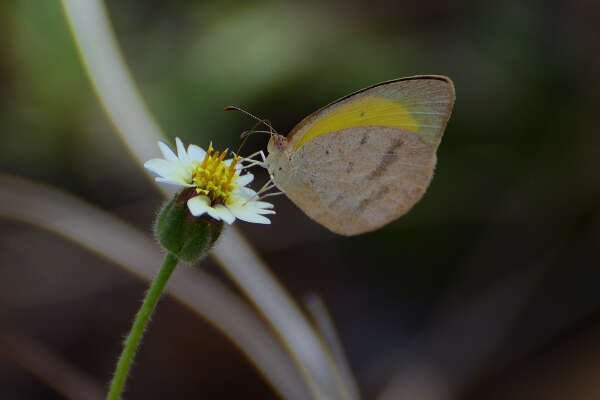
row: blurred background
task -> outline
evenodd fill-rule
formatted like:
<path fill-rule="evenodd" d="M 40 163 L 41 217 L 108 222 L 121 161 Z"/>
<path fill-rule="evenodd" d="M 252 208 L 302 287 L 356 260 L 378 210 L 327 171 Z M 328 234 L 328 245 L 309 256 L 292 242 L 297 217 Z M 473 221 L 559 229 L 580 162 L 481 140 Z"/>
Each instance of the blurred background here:
<path fill-rule="evenodd" d="M 271 121 L 279 132 L 288 132 L 302 117 L 337 98 L 380 81 L 417 74 L 445 74 L 454 80 L 458 99 L 439 150 L 437 172 L 427 193 L 408 215 L 374 233 L 348 238 L 334 235 L 310 220 L 284 196 L 273 199 L 277 212 L 269 227 L 237 223 L 291 294 L 301 303 L 308 293 L 319 293 L 329 309 L 364 399 L 550 399 L 600 397 L 600 202 L 600 137 L 598 133 L 600 37 L 597 21 L 600 3 L 589 1 L 422 2 L 354 1 L 301 2 L 233 1 L 109 1 L 107 7 L 115 33 L 141 94 L 167 134 L 204 147 L 212 140 L 217 148 L 238 148 L 240 133 L 254 123 L 240 114 L 222 111 L 225 105 L 237 105 Z M 83 198 L 150 234 L 155 211 L 164 200 L 120 140 L 93 91 L 76 49 L 59 1 L 1 1 L 0 7 L 0 171 L 47 184 Z M 0 332 L 9 332 L 0 343 L 0 399 L 59 399 L 59 392 L 10 351 L 16 344 L 53 355 L 104 388 L 147 284 L 88 250 L 45 229 L 4 218 L 0 222 Z M 160 303 L 129 381 L 126 398 L 278 398 L 276 394 L 226 337 L 203 320 L 166 296 Z M 266 147 L 266 138 L 257 135 L 248 141 L 245 154 Z M 201 266 L 234 288 L 210 258 Z"/>

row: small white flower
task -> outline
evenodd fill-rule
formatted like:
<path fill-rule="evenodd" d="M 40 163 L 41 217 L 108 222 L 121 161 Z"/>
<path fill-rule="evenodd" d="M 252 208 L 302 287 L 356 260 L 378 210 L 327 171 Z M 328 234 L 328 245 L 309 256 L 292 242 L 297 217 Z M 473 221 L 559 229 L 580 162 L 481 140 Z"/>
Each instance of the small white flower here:
<path fill-rule="evenodd" d="M 156 181 L 180 186 L 193 189 L 194 195 L 186 202 L 191 215 L 200 216 L 206 213 L 215 219 L 231 224 L 237 219 L 255 223 L 270 224 L 270 220 L 262 214 L 274 214 L 272 204 L 258 200 L 257 192 L 245 186 L 252 182 L 254 177 L 250 172 L 241 176 L 242 166 L 237 155 L 232 159 L 224 160 L 227 151 L 213 153 L 212 143 L 207 151 L 195 145 L 189 145 L 187 151 L 180 139 L 176 137 L 177 155 L 173 152 L 169 146 L 162 142 L 157 143 L 165 159 L 151 159 L 145 163 L 144 167 L 156 174 Z"/>

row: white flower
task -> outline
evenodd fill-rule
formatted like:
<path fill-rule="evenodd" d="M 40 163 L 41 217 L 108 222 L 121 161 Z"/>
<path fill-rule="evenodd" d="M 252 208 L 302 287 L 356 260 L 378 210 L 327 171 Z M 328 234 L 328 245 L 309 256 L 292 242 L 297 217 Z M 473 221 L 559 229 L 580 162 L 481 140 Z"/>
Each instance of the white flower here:
<path fill-rule="evenodd" d="M 176 137 L 177 155 L 163 142 L 157 143 L 165 159 L 152 159 L 146 162 L 143 166 L 157 175 L 156 181 L 180 186 L 193 189 L 193 195 L 187 202 L 188 210 L 195 216 L 200 216 L 206 213 L 215 219 L 231 224 L 237 219 L 255 223 L 270 224 L 270 220 L 262 214 L 274 214 L 272 204 L 258 200 L 257 192 L 245 186 L 252 182 L 254 176 L 250 173 L 240 175 L 243 168 L 236 155 L 233 159 L 223 160 L 228 150 L 213 153 L 212 143 L 207 151 L 195 145 L 189 145 L 187 151 L 180 139 Z"/>

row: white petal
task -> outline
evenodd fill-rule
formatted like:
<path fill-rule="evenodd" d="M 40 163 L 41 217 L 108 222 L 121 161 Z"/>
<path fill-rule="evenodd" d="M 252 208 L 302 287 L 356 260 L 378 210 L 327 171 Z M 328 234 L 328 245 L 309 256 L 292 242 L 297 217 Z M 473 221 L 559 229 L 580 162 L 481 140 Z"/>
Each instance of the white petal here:
<path fill-rule="evenodd" d="M 272 214 L 276 214 L 275 211 L 271 210 L 257 209 L 248 209 L 247 211 L 255 214 L 266 215 Z"/>
<path fill-rule="evenodd" d="M 271 223 L 269 219 L 248 209 L 245 207 L 233 207 L 229 206 L 230 210 L 238 219 L 243 220 L 247 222 L 265 224 L 269 224 Z"/>
<path fill-rule="evenodd" d="M 277 213 L 273 210 L 258 208 L 248 207 L 243 208 L 249 212 L 257 214 L 274 214 Z"/>
<path fill-rule="evenodd" d="M 192 144 L 188 146 L 188 151 L 187 151 L 189 158 L 193 161 L 201 162 L 204 160 L 206 153 L 207 152 L 198 146 Z"/>
<path fill-rule="evenodd" d="M 269 209 L 274 207 L 273 204 L 267 202 L 261 201 L 254 201 L 252 202 L 251 202 L 255 207 L 263 209 Z"/>
<path fill-rule="evenodd" d="M 234 198 L 234 201 L 227 205 L 227 206 L 234 215 L 239 218 L 245 220 L 249 222 L 255 222 L 255 220 L 265 221 L 257 216 L 260 214 L 275 214 L 275 211 L 268 208 L 273 206 L 269 203 L 263 202 L 247 201 L 242 198 Z"/>
<path fill-rule="evenodd" d="M 250 173 L 246 173 L 245 175 L 242 175 L 237 178 L 235 182 L 236 182 L 237 185 L 241 186 L 245 186 L 254 180 L 254 175 Z"/>
<path fill-rule="evenodd" d="M 176 182 L 187 187 L 190 182 L 191 184 L 192 174 L 191 170 L 179 161 L 170 161 L 162 159 L 154 159 L 147 161 L 144 165 L 145 167 L 166 180 Z"/>
<path fill-rule="evenodd" d="M 269 203 L 257 201 L 244 201 L 243 199 L 239 199 L 242 201 L 233 202 L 227 206 L 237 208 L 242 208 L 249 211 L 249 212 L 261 214 L 275 214 L 275 211 L 270 209 L 270 208 L 274 207 Z"/>
<path fill-rule="evenodd" d="M 228 208 L 220 204 L 219 204 L 214 207 L 209 208 L 207 211 L 210 216 L 218 220 L 222 220 L 227 223 L 231 224 L 235 221 L 235 217 L 228 209 Z"/>
<path fill-rule="evenodd" d="M 176 175 L 176 168 L 174 168 L 174 163 L 170 161 L 163 159 L 152 159 L 144 163 L 144 167 L 158 175 L 168 178 L 168 177 L 172 177 Z"/>
<path fill-rule="evenodd" d="M 178 158 L 182 161 L 186 163 L 186 164 L 189 163 L 189 158 L 186 150 L 181 140 L 177 137 L 176 138 L 176 143 Z"/>
<path fill-rule="evenodd" d="M 165 159 L 171 161 L 175 161 L 178 159 L 174 152 L 171 149 L 167 144 L 159 140 L 158 144 L 159 148 L 161 151 Z"/>
<path fill-rule="evenodd" d="M 189 168 L 181 166 L 177 170 L 177 179 L 182 181 L 186 183 L 187 184 L 192 183 L 192 172 Z"/>
<path fill-rule="evenodd" d="M 253 190 L 249 188 L 241 186 L 237 186 L 233 193 L 235 195 L 234 196 L 243 198 L 245 202 L 249 199 L 254 198 L 258 198 L 257 194 L 258 193 Z"/>
<path fill-rule="evenodd" d="M 187 201 L 187 205 L 189 209 L 193 216 L 200 216 L 212 210 L 210 206 L 210 200 L 207 196 L 199 195 L 194 197 L 193 197 Z"/>
<path fill-rule="evenodd" d="M 196 185 L 186 183 L 185 181 L 181 180 L 176 180 L 158 177 L 156 177 L 155 180 L 157 182 L 170 184 L 187 187 L 193 187 Z"/>
<path fill-rule="evenodd" d="M 267 214 L 276 214 L 276 212 L 272 210 L 260 209 L 256 209 L 255 213 L 258 214 L 264 215 Z"/>

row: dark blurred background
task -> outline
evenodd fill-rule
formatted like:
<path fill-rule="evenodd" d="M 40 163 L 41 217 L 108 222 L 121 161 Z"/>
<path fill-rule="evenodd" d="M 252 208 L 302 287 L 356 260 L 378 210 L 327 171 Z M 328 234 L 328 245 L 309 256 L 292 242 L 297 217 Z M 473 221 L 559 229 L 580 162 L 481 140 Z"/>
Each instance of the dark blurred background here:
<path fill-rule="evenodd" d="M 273 200 L 278 211 L 269 228 L 238 223 L 290 292 L 300 301 L 309 291 L 321 294 L 331 313 L 365 399 L 394 399 L 413 389 L 413 399 L 559 399 L 600 397 L 600 207 L 600 137 L 598 130 L 600 51 L 600 3 L 592 1 L 408 1 L 248 2 L 224 1 L 110 1 L 106 2 L 114 29 L 134 78 L 153 113 L 169 135 L 206 147 L 211 139 L 217 148 L 237 148 L 240 133 L 254 123 L 240 114 L 221 111 L 225 105 L 237 105 L 270 120 L 280 132 L 288 132 L 302 117 L 336 98 L 380 81 L 417 74 L 444 74 L 454 79 L 458 99 L 438 153 L 437 174 L 422 201 L 405 217 L 376 232 L 351 238 L 336 236 L 310 220 L 283 196 Z M 123 145 L 91 89 L 58 1 L 1 1 L 0 7 L 0 170 L 50 184 L 88 200 L 148 232 L 161 197 Z M 0 324 L 50 348 L 103 386 L 107 381 L 146 284 L 74 243 L 23 223 L 1 220 L 0 225 Z M 126 398 L 277 398 L 275 393 L 223 335 L 167 297 L 160 304 L 131 376 Z M 35 378 L 26 367 L 0 355 L 0 399 L 60 399 L 50 384 Z M 246 153 L 265 147 L 266 139 L 258 135 L 249 140 Z M 211 273 L 222 275 L 210 259 L 202 263 Z"/>

